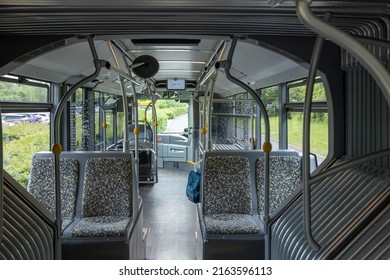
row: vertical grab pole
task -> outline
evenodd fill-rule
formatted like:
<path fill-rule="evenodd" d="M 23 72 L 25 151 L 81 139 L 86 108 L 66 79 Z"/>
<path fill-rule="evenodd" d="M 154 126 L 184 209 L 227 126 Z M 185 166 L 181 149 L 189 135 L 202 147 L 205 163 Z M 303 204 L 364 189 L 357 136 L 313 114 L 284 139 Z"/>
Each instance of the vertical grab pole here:
<path fill-rule="evenodd" d="M 156 97 L 154 93 L 150 91 L 150 94 L 152 102 L 151 109 L 152 107 L 153 125 L 153 148 L 156 153 L 156 157 L 158 155 L 157 146 L 157 141 L 158 125 L 157 114 L 155 106 L 156 101 Z"/>
<path fill-rule="evenodd" d="M 102 113 L 103 119 L 102 127 L 103 129 L 102 133 L 103 139 L 103 151 L 107 150 L 106 149 L 106 130 L 107 126 L 106 121 L 106 113 L 103 107 L 99 104 L 97 104 Z"/>
<path fill-rule="evenodd" d="M 62 228 L 61 207 L 61 198 L 60 175 L 60 154 L 62 151 L 62 147 L 60 143 L 60 119 L 64 108 L 69 97 L 73 95 L 79 87 L 80 88 L 83 84 L 90 82 L 95 79 L 99 74 L 102 65 L 107 65 L 108 62 L 98 59 L 97 53 L 91 35 L 86 35 L 87 40 L 93 57 L 93 62 L 95 67 L 95 71 L 91 75 L 86 77 L 71 87 L 67 93 L 62 97 L 58 105 L 54 114 L 54 143 L 51 149 L 54 156 L 54 168 L 56 207 L 56 217 L 57 239 L 55 243 L 55 259 L 61 259 L 61 232 Z"/>
<path fill-rule="evenodd" d="M 311 109 L 314 86 L 318 63 L 324 40 L 323 36 L 318 35 L 313 49 L 308 76 L 305 97 L 303 123 L 303 206 L 304 224 L 305 236 L 309 244 L 314 251 L 318 251 L 322 248 L 315 240 L 312 233 L 311 210 L 310 170 L 310 129 Z M 328 21 L 330 17 L 330 14 L 326 14 L 324 18 Z"/>
<path fill-rule="evenodd" d="M 211 86 L 209 98 L 207 114 L 208 119 L 207 122 L 208 124 L 206 137 L 207 139 L 205 145 L 207 147 L 205 147 L 207 151 L 211 151 L 213 150 L 212 141 L 212 134 L 211 136 L 212 130 L 212 120 L 213 102 L 214 96 L 215 84 L 217 76 L 217 71 L 216 71 L 212 74 L 211 81 Z"/>
<path fill-rule="evenodd" d="M 135 126 L 133 132 L 135 136 L 135 145 L 134 156 L 135 166 L 136 178 L 139 178 L 138 173 L 139 175 L 139 132 L 138 121 L 139 123 L 138 114 L 138 102 L 136 90 L 135 85 L 136 84 L 132 83 L 133 97 L 134 108 L 135 112 L 134 111 L 135 119 Z M 124 56 L 123 59 L 125 63 L 128 70 L 130 76 L 133 77 L 130 66 L 127 62 L 127 61 Z M 128 130 L 128 127 L 126 127 L 126 130 Z"/>
<path fill-rule="evenodd" d="M 123 107 L 124 113 L 124 118 L 123 122 L 124 128 L 123 134 L 124 139 L 123 152 L 125 153 L 129 151 L 129 134 L 128 125 L 129 117 L 128 102 L 126 93 L 126 89 L 123 77 L 122 76 L 118 74 L 120 81 L 120 86 L 122 94 Z M 120 65 L 114 50 L 111 42 L 107 42 L 109 48 L 116 64 L 116 68 L 120 69 Z"/>
<path fill-rule="evenodd" d="M 269 184 L 270 162 L 270 153 L 272 150 L 272 145 L 270 142 L 270 129 L 269 118 L 264 104 L 260 98 L 253 89 L 246 84 L 236 78 L 230 74 L 230 70 L 232 62 L 232 59 L 236 45 L 238 40 L 238 36 L 234 36 L 228 55 L 227 61 L 221 61 L 216 63 L 216 68 L 224 67 L 226 76 L 229 80 L 238 85 L 247 91 L 253 98 L 259 106 L 261 110 L 262 115 L 264 119 L 265 131 L 265 140 L 263 144 L 264 158 L 265 163 L 264 168 L 264 224 L 266 236 L 266 259 L 270 259 L 270 250 L 269 219 L 270 219 L 269 214 Z"/>

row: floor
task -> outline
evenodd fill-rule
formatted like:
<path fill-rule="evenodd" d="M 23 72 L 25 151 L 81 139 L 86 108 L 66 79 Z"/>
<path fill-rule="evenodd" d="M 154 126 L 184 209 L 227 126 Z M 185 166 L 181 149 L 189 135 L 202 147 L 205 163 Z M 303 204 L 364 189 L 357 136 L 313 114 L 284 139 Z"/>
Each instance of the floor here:
<path fill-rule="evenodd" d="M 195 242 L 196 220 L 196 206 L 186 198 L 185 190 L 188 176 L 188 172 L 176 170 L 160 169 L 158 171 L 159 182 L 153 185 L 140 185 L 140 193 L 144 201 L 144 228 L 148 228 L 148 236 L 146 242 L 146 258 L 150 260 L 191 260 L 196 258 Z"/>

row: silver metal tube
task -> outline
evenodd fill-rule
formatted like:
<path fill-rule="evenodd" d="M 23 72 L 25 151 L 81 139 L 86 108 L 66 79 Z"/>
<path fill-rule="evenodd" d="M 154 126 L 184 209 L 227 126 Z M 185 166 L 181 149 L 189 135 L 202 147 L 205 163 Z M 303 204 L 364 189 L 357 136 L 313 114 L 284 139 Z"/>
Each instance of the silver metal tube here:
<path fill-rule="evenodd" d="M 220 48 L 221 48 L 223 44 L 225 44 L 224 49 L 226 46 L 227 41 L 221 41 L 218 45 L 215 51 L 211 56 L 209 60 L 206 65 L 207 66 L 211 63 L 215 56 L 218 55 L 218 52 Z M 213 65 L 212 68 L 209 69 L 209 71 L 207 71 L 205 75 L 200 81 L 198 84 L 200 86 L 202 86 L 207 80 L 215 70 L 215 68 Z"/>
<path fill-rule="evenodd" d="M 54 114 L 54 144 L 52 150 L 57 144 L 57 148 L 60 144 L 60 119 L 64 108 L 69 97 L 73 95 L 79 87 L 95 79 L 99 74 L 102 65 L 107 63 L 98 59 L 97 53 L 91 36 L 87 35 L 86 37 L 90 47 L 92 53 L 95 70 L 91 75 L 86 77 L 71 87 L 67 93 L 62 97 L 58 105 Z M 61 259 L 61 231 L 62 227 L 61 208 L 61 198 L 60 175 L 60 153 L 54 153 L 54 165 L 55 169 L 54 175 L 55 179 L 56 213 L 56 224 L 58 232 L 55 247 L 56 251 L 55 255 L 56 259 Z"/>
<path fill-rule="evenodd" d="M 135 149 L 134 154 L 135 166 L 136 178 L 139 178 L 139 135 L 138 133 L 136 134 L 135 135 Z M 138 112 L 138 102 L 136 90 L 134 82 L 132 85 L 133 93 L 133 98 L 135 113 L 134 112 L 135 116 L 135 129 L 137 129 L 139 133 L 139 128 L 138 123 L 139 123 Z"/>
<path fill-rule="evenodd" d="M 313 92 L 319 59 L 321 52 L 324 40 L 322 36 L 318 35 L 314 47 L 309 69 L 307 82 L 306 91 L 303 114 L 303 208 L 304 224 L 305 236 L 309 244 L 314 251 L 319 251 L 321 247 L 315 240 L 312 234 L 311 211 L 311 201 L 310 178 L 310 129 L 311 109 Z M 329 20 L 329 14 L 326 15 L 326 20 Z"/>
<path fill-rule="evenodd" d="M 209 69 L 211 70 L 207 71 L 207 72 L 201 81 L 199 85 L 202 86 L 211 76 L 212 75 L 216 72 L 216 70 L 215 66 L 211 66 L 213 67 Z"/>
<path fill-rule="evenodd" d="M 103 127 L 103 132 L 102 130 L 103 138 L 103 151 L 107 150 L 106 149 L 106 129 L 107 128 Z M 106 124 L 106 113 L 103 107 L 99 104 L 97 104 L 97 105 L 102 113 L 103 119 L 103 124 Z"/>
<path fill-rule="evenodd" d="M 354 36 L 354 38 L 362 43 L 370 44 L 385 48 L 390 49 L 390 42 L 386 40 L 374 38 L 367 37 L 361 36 Z"/>
<path fill-rule="evenodd" d="M 133 79 L 125 72 L 118 68 L 120 67 L 119 62 L 117 59 L 117 57 L 112 45 L 111 42 L 107 42 L 109 48 L 117 66 L 118 67 L 109 66 L 111 67 L 107 68 L 112 70 L 118 74 L 120 80 L 120 84 L 122 95 L 123 108 L 124 112 L 123 125 L 124 130 L 123 133 L 124 133 L 123 138 L 124 136 L 123 151 L 124 153 L 129 152 L 129 132 L 128 125 L 129 117 L 128 102 L 126 92 L 126 87 L 123 79 L 128 77 L 129 81 Z"/>
<path fill-rule="evenodd" d="M 212 123 L 212 119 L 213 103 L 215 86 L 217 75 L 217 71 L 215 71 L 213 76 L 211 80 L 211 85 L 209 99 L 207 114 L 208 118 L 208 127 L 206 136 L 207 138 L 205 145 L 207 151 L 211 151 L 213 149 L 212 142 L 212 129 L 211 131 Z"/>
<path fill-rule="evenodd" d="M 146 84 L 148 85 L 149 95 L 150 93 L 152 104 L 151 102 L 152 113 L 154 121 L 153 126 L 153 148 L 156 153 L 156 155 L 158 154 L 157 147 L 157 137 L 158 129 L 157 124 L 158 126 L 157 114 L 155 106 L 156 100 L 156 96 L 152 91 L 149 85 L 150 84 Z"/>
<path fill-rule="evenodd" d="M 317 33 L 327 39 L 332 41 L 336 44 L 345 49 L 357 58 L 372 76 L 378 84 L 388 104 L 390 105 L 390 75 L 386 69 L 375 57 L 375 56 L 350 35 L 325 22 L 313 15 L 310 10 L 308 0 L 297 0 L 297 13 L 302 22 Z"/>
<path fill-rule="evenodd" d="M 264 162 L 265 160 L 264 169 L 264 222 L 265 232 L 268 237 L 268 230 L 269 232 L 268 226 L 270 217 L 269 216 L 269 192 L 270 194 L 269 185 L 270 161 L 270 154 L 272 147 L 270 143 L 270 127 L 269 118 L 264 104 L 260 98 L 253 89 L 246 84 L 236 78 L 230 74 L 230 69 L 231 67 L 233 54 L 238 41 L 238 37 L 234 36 L 228 55 L 227 61 L 224 62 L 225 73 L 227 78 L 234 83 L 238 85 L 247 91 L 251 95 L 258 105 L 260 107 L 262 115 L 264 119 L 265 133 L 265 143 L 263 144 L 264 156 Z M 266 254 L 269 259 L 269 251 L 270 245 L 268 240 L 266 247 Z"/>
<path fill-rule="evenodd" d="M 111 70 L 121 77 L 122 79 L 124 78 L 128 80 L 132 83 L 138 86 L 141 84 L 128 74 L 119 68 L 119 64 L 118 62 L 117 67 L 110 65 L 107 66 L 107 69 L 110 70 Z M 112 54 L 115 55 L 115 53 Z"/>
<path fill-rule="evenodd" d="M 347 162 L 335 166 L 325 170 L 318 174 L 312 177 L 310 181 L 312 185 L 321 181 L 330 176 L 334 175 L 339 172 L 343 171 L 349 168 L 351 168 L 360 164 L 366 163 L 370 161 L 375 160 L 379 158 L 390 156 L 390 149 L 386 149 L 379 151 L 350 160 Z"/>

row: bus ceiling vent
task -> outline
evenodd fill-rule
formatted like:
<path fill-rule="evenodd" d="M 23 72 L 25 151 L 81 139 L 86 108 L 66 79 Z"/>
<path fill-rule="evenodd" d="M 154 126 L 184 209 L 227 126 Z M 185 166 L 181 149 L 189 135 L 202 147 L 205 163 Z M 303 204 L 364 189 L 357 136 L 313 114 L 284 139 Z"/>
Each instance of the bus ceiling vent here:
<path fill-rule="evenodd" d="M 150 78 L 154 76 L 159 70 L 159 63 L 157 59 L 152 56 L 148 55 L 142 55 L 136 58 L 135 58 L 131 67 L 133 72 L 138 76 L 144 79 Z"/>

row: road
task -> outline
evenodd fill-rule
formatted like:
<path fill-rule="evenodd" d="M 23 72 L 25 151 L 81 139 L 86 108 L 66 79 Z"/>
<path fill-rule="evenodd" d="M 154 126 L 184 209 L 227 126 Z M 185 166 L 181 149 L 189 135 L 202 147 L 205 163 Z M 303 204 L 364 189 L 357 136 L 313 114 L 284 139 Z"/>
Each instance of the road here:
<path fill-rule="evenodd" d="M 188 126 L 188 114 L 186 114 L 178 116 L 175 118 L 167 121 L 167 127 L 164 133 L 175 133 L 182 134 L 184 130 L 184 128 L 187 128 Z"/>

